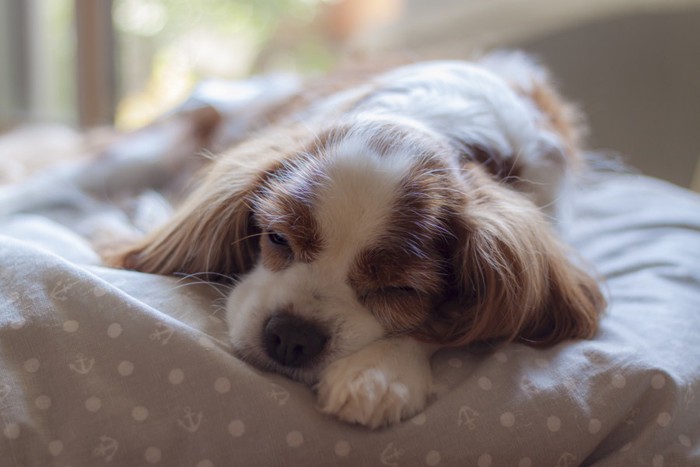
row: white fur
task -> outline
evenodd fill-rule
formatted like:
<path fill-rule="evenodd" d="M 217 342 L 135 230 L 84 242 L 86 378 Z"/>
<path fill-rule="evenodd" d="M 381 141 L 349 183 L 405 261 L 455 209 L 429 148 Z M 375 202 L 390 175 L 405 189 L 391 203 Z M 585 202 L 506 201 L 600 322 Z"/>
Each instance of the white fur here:
<path fill-rule="evenodd" d="M 375 112 L 406 116 L 421 122 L 433 130 L 463 144 L 479 144 L 493 149 L 505 155 L 513 154 L 522 157 L 529 157 L 529 153 L 521 153 L 526 148 L 533 148 L 540 136 L 535 127 L 535 120 L 530 109 L 503 80 L 474 64 L 454 61 L 439 61 L 420 63 L 400 68 L 379 78 L 380 83 L 386 83 L 387 91 L 365 101 L 362 106 L 371 107 Z"/>
<path fill-rule="evenodd" d="M 317 389 L 320 409 L 345 421 L 364 425 L 374 428 L 387 424 L 396 423 L 417 413 L 422 409 L 428 397 L 433 393 L 433 389 L 429 357 L 435 349 L 407 337 L 378 340 L 355 353 L 335 361 L 324 370 Z"/>
<path fill-rule="evenodd" d="M 499 53 L 490 55 L 478 64 L 455 61 L 424 62 L 400 68 L 380 77 L 379 82 L 387 85 L 387 91 L 365 101 L 358 110 L 370 109 L 376 114 L 407 117 L 420 122 L 432 130 L 464 145 L 474 144 L 493 149 L 506 156 L 515 159 L 515 164 L 522 168 L 520 189 L 529 194 L 532 200 L 554 219 L 561 219 L 563 203 L 555 202 L 565 188 L 567 176 L 563 145 L 559 138 L 541 125 L 544 117 L 532 102 L 517 95 L 507 83 L 514 82 L 527 92 L 533 88 L 535 82 L 547 82 L 547 73 L 523 53 Z"/>

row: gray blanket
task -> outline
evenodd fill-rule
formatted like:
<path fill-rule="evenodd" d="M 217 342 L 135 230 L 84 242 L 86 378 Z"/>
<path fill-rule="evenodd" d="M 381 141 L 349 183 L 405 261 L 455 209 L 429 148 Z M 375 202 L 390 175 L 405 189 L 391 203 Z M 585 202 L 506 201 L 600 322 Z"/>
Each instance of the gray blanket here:
<path fill-rule="evenodd" d="M 88 244 L 64 221 L 62 225 L 39 212 L 0 217 L 0 466 L 127 466 L 150 465 L 206 467 L 268 465 L 312 466 L 331 465 L 365 466 L 436 465 L 513 466 L 673 466 L 700 465 L 700 199 L 696 195 L 652 179 L 628 175 L 599 176 L 577 192 L 577 218 L 569 239 L 606 278 L 610 304 L 597 337 L 590 341 L 571 341 L 543 351 L 512 343 L 491 351 L 443 350 L 433 358 L 434 376 L 442 389 L 423 413 L 400 425 L 376 432 L 341 423 L 316 411 L 310 389 L 277 375 L 262 372 L 235 359 L 230 353 L 219 301 L 226 291 L 190 280 L 102 268 Z"/>

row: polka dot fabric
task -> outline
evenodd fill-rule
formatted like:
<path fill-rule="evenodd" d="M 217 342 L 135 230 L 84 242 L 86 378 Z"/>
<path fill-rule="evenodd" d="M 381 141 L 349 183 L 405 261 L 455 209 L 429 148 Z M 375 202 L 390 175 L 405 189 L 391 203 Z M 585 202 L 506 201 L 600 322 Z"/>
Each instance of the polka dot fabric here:
<path fill-rule="evenodd" d="M 700 201 L 694 195 L 642 177 L 618 176 L 594 181 L 581 192 L 577 221 L 569 238 L 606 278 L 611 303 L 597 338 L 539 350 L 513 343 L 492 349 L 442 350 L 432 361 L 437 393 L 425 411 L 399 425 L 371 432 L 319 414 L 312 391 L 283 377 L 258 371 L 231 356 L 219 303 L 220 291 L 172 278 L 106 269 L 59 257 L 40 244 L 2 234 L 24 218 L 9 218 L 0 229 L 0 466 L 170 466 L 215 467 L 236 465 L 341 466 L 553 466 L 700 465 L 700 312 Z M 55 226 L 49 218 L 42 220 L 48 232 Z"/>

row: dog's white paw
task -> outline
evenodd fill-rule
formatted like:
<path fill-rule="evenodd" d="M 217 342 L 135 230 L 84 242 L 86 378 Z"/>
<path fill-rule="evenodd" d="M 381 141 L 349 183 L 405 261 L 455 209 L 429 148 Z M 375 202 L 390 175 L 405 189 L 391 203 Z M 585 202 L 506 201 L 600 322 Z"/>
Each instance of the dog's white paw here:
<path fill-rule="evenodd" d="M 356 353 L 333 362 L 324 370 L 317 388 L 320 409 L 325 413 L 333 415 L 344 421 L 363 425 L 373 428 L 396 423 L 413 415 L 424 408 L 432 387 L 429 359 L 418 343 L 408 338 L 382 340 L 372 344 Z"/>

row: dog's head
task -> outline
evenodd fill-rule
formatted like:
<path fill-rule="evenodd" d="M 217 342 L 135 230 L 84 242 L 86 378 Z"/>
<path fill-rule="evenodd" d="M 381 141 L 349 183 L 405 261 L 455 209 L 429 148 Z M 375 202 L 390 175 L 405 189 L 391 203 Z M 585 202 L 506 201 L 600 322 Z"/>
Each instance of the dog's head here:
<path fill-rule="evenodd" d="M 537 203 L 546 204 L 551 185 L 558 189 L 571 163 L 573 137 L 558 126 L 556 110 L 542 108 L 530 89 L 516 88 L 481 66 L 450 62 L 407 66 L 374 79 L 362 90 L 320 105 L 303 122 L 277 126 L 222 155 L 173 220 L 123 256 L 123 266 L 155 273 L 214 273 L 237 277 L 226 307 L 235 353 L 255 364 L 310 383 L 327 364 L 387 335 L 406 335 L 441 345 L 461 345 L 488 340 L 517 340 L 542 345 L 593 334 L 603 301 L 595 280 L 573 265 Z M 543 178 L 551 183 L 540 189 Z"/>

